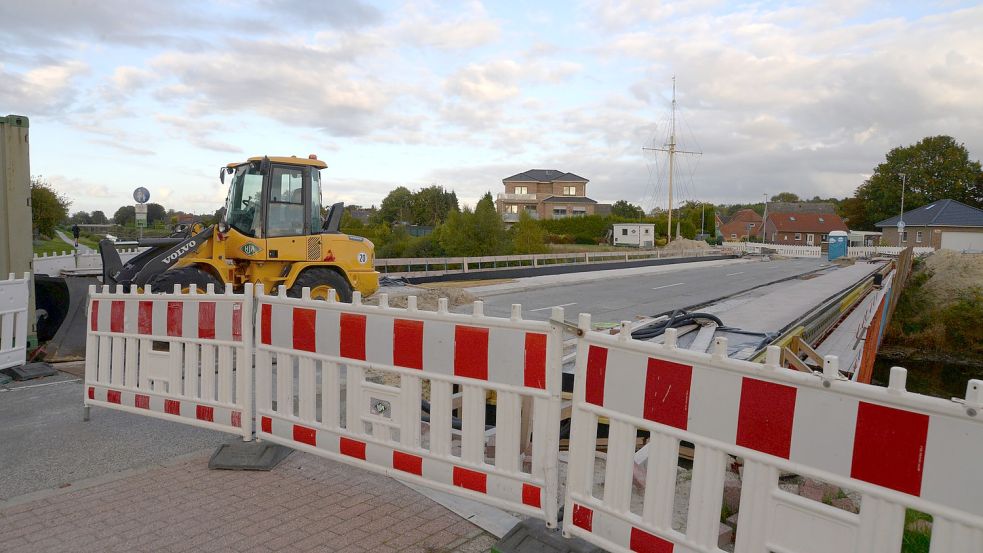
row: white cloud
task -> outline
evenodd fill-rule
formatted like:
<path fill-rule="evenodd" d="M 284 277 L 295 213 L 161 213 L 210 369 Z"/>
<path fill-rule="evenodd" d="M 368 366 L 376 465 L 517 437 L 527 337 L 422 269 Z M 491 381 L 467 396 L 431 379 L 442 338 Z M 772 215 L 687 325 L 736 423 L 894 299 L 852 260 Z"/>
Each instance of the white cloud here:
<path fill-rule="evenodd" d="M 73 85 L 75 80 L 88 71 L 88 65 L 79 60 L 67 60 L 60 63 L 52 63 L 41 65 L 21 73 L 9 71 L 0 63 L 0 102 L 8 112 L 26 113 L 32 116 L 50 114 L 56 114 L 71 105 L 78 93 Z"/>

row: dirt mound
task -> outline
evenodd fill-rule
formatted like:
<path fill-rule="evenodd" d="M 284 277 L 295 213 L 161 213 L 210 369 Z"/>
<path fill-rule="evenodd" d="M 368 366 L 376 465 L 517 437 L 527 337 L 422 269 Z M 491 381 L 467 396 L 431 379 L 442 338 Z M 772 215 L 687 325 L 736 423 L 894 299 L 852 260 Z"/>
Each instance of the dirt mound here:
<path fill-rule="evenodd" d="M 983 255 L 975 254 L 962 254 L 947 250 L 938 250 L 925 259 L 926 269 L 930 270 L 932 275 L 923 288 L 938 301 L 944 303 L 956 300 L 958 295 L 972 287 L 983 287 Z"/>
<path fill-rule="evenodd" d="M 417 299 L 417 308 L 421 310 L 436 311 L 438 306 L 438 299 L 447 297 L 449 308 L 472 303 L 478 298 L 467 291 L 459 288 L 431 288 L 429 289 L 415 289 L 413 294 L 391 296 L 388 302 L 391 307 L 406 308 L 408 303 L 407 299 L 409 295 L 415 295 Z M 370 305 L 378 305 L 378 295 L 366 299 L 363 303 Z"/>
<path fill-rule="evenodd" d="M 684 238 L 678 238 L 669 243 L 665 248 L 667 250 L 679 251 L 680 250 L 695 250 L 710 249 L 710 245 L 704 241 L 692 240 Z"/>

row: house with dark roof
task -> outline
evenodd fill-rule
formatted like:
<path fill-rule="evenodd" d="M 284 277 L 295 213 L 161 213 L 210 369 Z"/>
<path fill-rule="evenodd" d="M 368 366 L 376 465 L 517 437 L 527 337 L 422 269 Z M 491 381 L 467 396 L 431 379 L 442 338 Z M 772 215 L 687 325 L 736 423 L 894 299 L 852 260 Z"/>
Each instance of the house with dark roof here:
<path fill-rule="evenodd" d="M 883 242 L 890 246 L 932 247 L 936 249 L 947 249 L 959 251 L 983 251 L 983 210 L 962 203 L 951 199 L 942 199 L 876 223 L 883 233 Z M 904 221 L 904 231 L 899 234 L 898 221 Z"/>
<path fill-rule="evenodd" d="M 776 244 L 820 246 L 828 242 L 828 234 L 835 230 L 847 232 L 848 227 L 839 216 L 834 213 L 800 212 L 769 212 L 765 225 L 767 242 Z"/>
<path fill-rule="evenodd" d="M 586 186 L 589 180 L 572 173 L 555 170 L 532 169 L 503 179 L 505 192 L 497 196 L 496 207 L 506 223 L 517 222 L 520 213 L 525 212 L 537 219 L 549 219 L 576 216 L 592 215 L 598 212 L 598 207 L 603 205 L 586 196 Z"/>

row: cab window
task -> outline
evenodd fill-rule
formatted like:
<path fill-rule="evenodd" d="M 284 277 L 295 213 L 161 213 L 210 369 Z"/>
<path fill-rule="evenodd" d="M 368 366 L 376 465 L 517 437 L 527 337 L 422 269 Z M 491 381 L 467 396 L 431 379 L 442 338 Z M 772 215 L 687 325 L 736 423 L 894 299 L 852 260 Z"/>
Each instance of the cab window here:
<path fill-rule="evenodd" d="M 303 171 L 299 168 L 274 167 L 272 170 L 270 184 L 267 229 L 267 236 L 272 237 L 299 235 L 304 234 L 304 223 L 305 215 L 303 185 Z"/>
<path fill-rule="evenodd" d="M 320 171 L 316 168 L 311 168 L 311 232 L 316 233 L 321 229 L 322 225 L 322 214 L 321 216 L 322 205 L 320 175 Z"/>

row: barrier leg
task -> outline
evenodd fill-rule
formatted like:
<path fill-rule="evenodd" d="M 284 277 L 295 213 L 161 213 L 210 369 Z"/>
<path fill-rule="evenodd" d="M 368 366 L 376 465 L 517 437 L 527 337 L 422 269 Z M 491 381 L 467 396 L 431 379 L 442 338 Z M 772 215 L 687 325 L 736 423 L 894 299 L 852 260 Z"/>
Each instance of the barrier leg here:
<path fill-rule="evenodd" d="M 90 406 L 84 404 L 83 409 L 83 414 L 82 418 L 83 422 L 88 422 L 90 419 Z"/>

